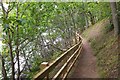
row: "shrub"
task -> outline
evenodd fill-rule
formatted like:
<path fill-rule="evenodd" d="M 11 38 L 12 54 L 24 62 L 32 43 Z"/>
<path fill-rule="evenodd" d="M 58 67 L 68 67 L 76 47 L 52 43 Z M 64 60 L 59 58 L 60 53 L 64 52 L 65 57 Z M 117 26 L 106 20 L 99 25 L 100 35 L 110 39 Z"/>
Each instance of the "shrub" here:
<path fill-rule="evenodd" d="M 109 25 L 105 27 L 105 33 L 107 33 L 113 30 L 114 28 L 113 24 L 112 23 L 110 24 Z"/>

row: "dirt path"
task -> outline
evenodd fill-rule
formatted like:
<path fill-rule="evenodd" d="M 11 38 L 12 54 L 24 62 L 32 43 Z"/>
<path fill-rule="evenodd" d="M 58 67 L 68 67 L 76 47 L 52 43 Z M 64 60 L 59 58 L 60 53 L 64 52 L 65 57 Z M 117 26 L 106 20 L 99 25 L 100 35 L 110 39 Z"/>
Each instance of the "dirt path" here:
<path fill-rule="evenodd" d="M 102 31 L 104 27 L 105 26 L 109 24 L 109 19 L 105 19 L 97 23 L 91 27 L 89 28 L 85 31 L 84 32 L 82 35 L 82 36 L 86 37 L 81 40 L 83 40 L 82 44 L 83 42 L 83 49 L 82 53 L 81 53 L 79 58 L 76 63 L 73 69 L 73 72 L 71 72 L 71 76 L 69 77 L 74 78 L 99 78 L 99 75 L 97 69 L 96 62 L 96 58 L 93 54 L 92 48 L 91 47 L 89 43 L 88 42 L 89 39 L 94 39 L 96 37 L 100 36 Z"/>
<path fill-rule="evenodd" d="M 93 53 L 91 48 L 88 42 L 84 39 L 83 40 L 83 52 L 82 52 L 80 57 L 79 57 L 78 61 L 75 65 L 74 70 L 72 73 L 71 78 L 98 78 L 99 76 L 97 72 L 96 65 L 96 59 L 94 55 L 93 57 Z"/>
<path fill-rule="evenodd" d="M 83 32 L 82 36 L 83 36 L 88 40 L 92 38 L 94 38 L 100 36 L 103 30 L 103 28 L 109 24 L 110 24 L 110 23 L 109 19 L 105 19 L 101 21 L 90 27 L 88 29 Z"/>

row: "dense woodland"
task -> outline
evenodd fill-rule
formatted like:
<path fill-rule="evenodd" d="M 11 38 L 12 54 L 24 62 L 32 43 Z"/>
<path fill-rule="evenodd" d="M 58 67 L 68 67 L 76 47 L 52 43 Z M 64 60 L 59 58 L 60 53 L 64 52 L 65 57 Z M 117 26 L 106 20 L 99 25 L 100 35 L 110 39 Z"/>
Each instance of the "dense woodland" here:
<path fill-rule="evenodd" d="M 120 33 L 119 23 L 120 7 L 120 3 L 110 2 L 105 3 L 101 2 L 94 2 L 66 3 L 61 3 L 53 2 L 49 3 L 41 2 L 28 2 L 22 3 L 18 2 L 2 3 L 1 1 L 0 6 L 1 6 L 0 11 L 0 26 L 1 24 L 3 30 L 2 35 L 2 39 L 3 37 L 2 43 L 5 45 L 2 47 L 2 51 L 0 54 L 2 66 L 2 70 L 0 74 L 0 78 L 6 79 L 7 78 L 11 78 L 12 80 L 16 80 L 14 79 L 17 78 L 17 80 L 20 80 L 20 78 L 32 78 L 37 71 L 41 70 L 39 67 L 40 63 L 44 61 L 48 61 L 48 62 L 52 61 L 57 58 L 57 57 L 68 49 L 75 44 L 76 40 L 76 36 L 75 32 L 79 33 L 80 34 L 86 29 L 90 27 L 96 23 L 102 20 L 102 19 L 109 18 L 111 22 L 111 26 L 114 25 L 114 32 L 116 36 Z"/>

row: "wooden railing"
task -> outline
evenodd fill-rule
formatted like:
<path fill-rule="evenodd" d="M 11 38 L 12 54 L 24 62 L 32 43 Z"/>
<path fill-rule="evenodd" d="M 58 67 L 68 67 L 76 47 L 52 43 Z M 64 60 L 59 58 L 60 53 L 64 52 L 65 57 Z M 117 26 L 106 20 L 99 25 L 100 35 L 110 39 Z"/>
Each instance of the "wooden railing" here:
<path fill-rule="evenodd" d="M 68 50 L 65 52 L 52 63 L 36 75 L 34 76 L 34 80 L 43 80 L 47 79 L 48 80 L 48 79 L 57 80 L 58 78 L 65 79 L 67 77 L 73 66 L 80 54 L 82 49 L 82 41 L 80 38 L 80 41 Z"/>

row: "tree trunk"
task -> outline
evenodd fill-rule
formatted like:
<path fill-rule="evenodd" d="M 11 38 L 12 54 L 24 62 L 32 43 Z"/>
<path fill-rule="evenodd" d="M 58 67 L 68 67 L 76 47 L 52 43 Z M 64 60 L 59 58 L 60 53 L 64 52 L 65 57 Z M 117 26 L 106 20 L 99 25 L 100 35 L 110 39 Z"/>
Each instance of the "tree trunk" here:
<path fill-rule="evenodd" d="M 19 54 L 19 48 L 18 50 L 19 44 L 19 28 L 17 23 L 16 29 L 17 33 L 15 34 L 17 35 L 16 44 L 17 48 L 16 46 L 16 55 L 18 64 L 17 65 L 18 67 L 17 72 L 18 70 L 17 80 L 20 80 L 20 67 Z M 16 21 L 18 18 L 18 3 L 17 5 L 17 9 L 16 16 Z"/>
<path fill-rule="evenodd" d="M 86 28 L 90 27 L 89 26 L 87 15 L 86 13 L 85 16 L 84 14 L 86 24 Z"/>
<path fill-rule="evenodd" d="M 74 32 L 76 32 L 76 28 L 77 28 L 73 15 L 73 10 L 71 8 L 70 14 L 72 21 L 74 28 Z M 74 33 L 75 41 L 76 44 L 77 42 L 76 36 L 77 38 L 76 33 Z"/>
<path fill-rule="evenodd" d="M 85 6 L 86 7 L 84 3 L 83 4 L 83 10 L 84 10 L 83 14 L 85 21 L 85 25 L 87 29 L 89 26 L 87 14 L 85 10 Z"/>
<path fill-rule="evenodd" d="M 91 12 L 89 10 L 88 14 L 89 12 L 91 24 L 94 25 L 95 23 L 95 19 Z"/>
<path fill-rule="evenodd" d="M 23 54 L 26 64 L 26 65 L 28 68 L 29 72 L 31 72 L 30 66 L 28 62 L 28 58 L 27 58 L 24 50 L 23 49 Z"/>
<path fill-rule="evenodd" d="M 12 73 L 11 80 L 15 80 L 15 73 L 14 62 L 14 58 L 13 54 L 12 45 L 11 34 L 10 36 L 11 33 L 9 32 L 11 32 L 8 28 L 8 33 L 5 34 L 8 35 L 8 42 L 9 50 L 11 61 Z M 8 16 L 8 13 L 10 12 L 6 12 L 2 2 L 0 2 L 0 3 L 2 7 L 3 14 L 3 18 L 7 20 Z M 2 23 L 7 24 L 5 22 Z"/>
<path fill-rule="evenodd" d="M 118 36 L 120 34 L 120 30 L 118 17 L 117 10 L 116 2 L 110 2 L 111 10 L 112 12 L 112 16 L 114 28 L 114 32 L 115 36 Z"/>
<path fill-rule="evenodd" d="M 5 61 L 2 55 L 1 56 L 2 66 L 2 70 L 3 80 L 6 80 L 7 79 L 7 75 L 5 67 Z"/>
<path fill-rule="evenodd" d="M 12 72 L 12 78 L 10 79 L 15 80 L 15 71 L 14 64 L 14 60 L 12 48 L 12 44 L 10 34 L 10 30 L 8 34 L 9 39 L 9 43 L 7 44 L 9 44 L 10 54 L 11 60 Z"/>

